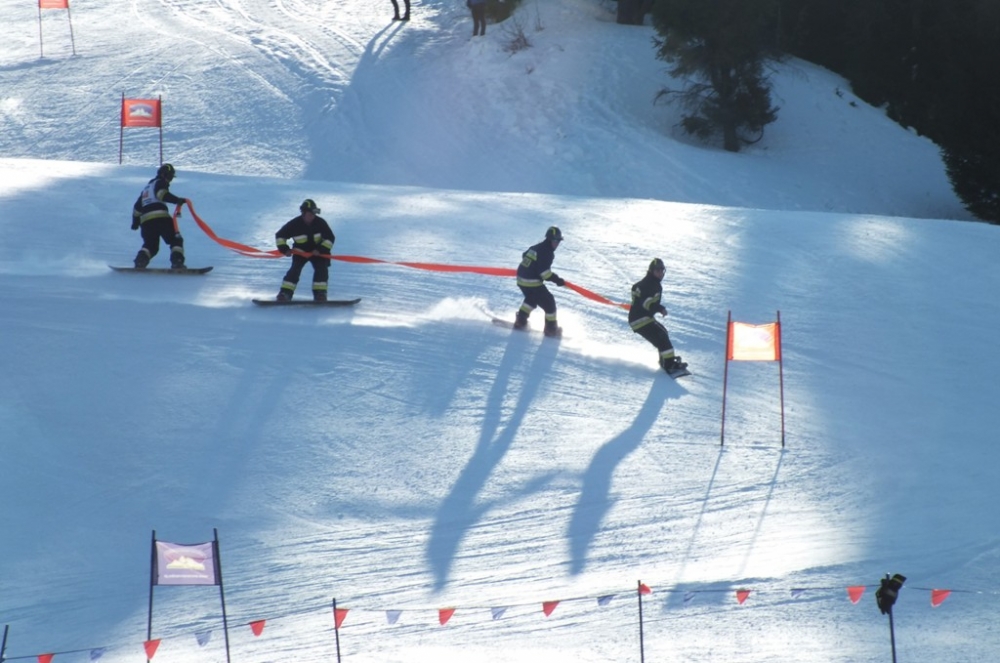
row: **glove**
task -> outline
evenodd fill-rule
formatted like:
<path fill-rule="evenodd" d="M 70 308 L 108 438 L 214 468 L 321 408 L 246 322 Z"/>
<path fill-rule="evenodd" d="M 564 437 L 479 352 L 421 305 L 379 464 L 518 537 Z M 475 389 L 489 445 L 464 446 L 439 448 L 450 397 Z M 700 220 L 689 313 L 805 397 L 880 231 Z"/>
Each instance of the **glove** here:
<path fill-rule="evenodd" d="M 287 257 L 292 255 L 292 250 L 286 245 L 280 245 L 278 248 L 282 255 L 286 256 Z"/>
<path fill-rule="evenodd" d="M 182 206 L 188 202 L 186 198 L 179 198 L 177 203 L 175 204 Z"/>
<path fill-rule="evenodd" d="M 662 316 L 667 316 L 667 310 L 664 306 L 660 305 L 657 310 Z"/>
<path fill-rule="evenodd" d="M 135 231 L 139 229 L 140 227 L 140 222 L 138 217 L 133 217 L 131 225 L 131 230 Z"/>
<path fill-rule="evenodd" d="M 555 285 L 562 287 L 565 286 L 565 280 L 561 277 L 553 273 L 550 279 Z"/>

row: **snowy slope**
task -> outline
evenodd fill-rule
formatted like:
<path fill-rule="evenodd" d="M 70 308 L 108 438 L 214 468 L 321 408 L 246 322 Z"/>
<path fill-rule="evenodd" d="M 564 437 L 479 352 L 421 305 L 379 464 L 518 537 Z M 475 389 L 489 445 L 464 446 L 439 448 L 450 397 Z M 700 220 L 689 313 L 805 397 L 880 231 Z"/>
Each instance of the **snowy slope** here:
<path fill-rule="evenodd" d="M 120 97 L 164 97 L 165 159 L 182 168 L 215 173 L 473 190 L 639 198 L 768 209 L 810 210 L 937 218 L 968 218 L 950 188 L 935 145 L 906 131 L 852 96 L 842 79 L 796 59 L 776 66 L 772 82 L 780 116 L 756 147 L 738 155 L 692 145 L 675 129 L 679 111 L 652 103 L 659 89 L 674 84 L 665 74 L 666 64 L 654 57 L 652 28 L 614 24 L 614 4 L 595 0 L 529 0 L 516 19 L 532 47 L 512 54 L 504 50 L 515 34 L 514 20 L 492 28 L 485 39 L 469 39 L 471 21 L 462 2 L 437 0 L 415 3 L 412 22 L 392 23 L 389 3 L 239 0 L 206 2 L 130 0 L 127 4 L 88 0 L 72 10 L 77 57 L 71 56 L 66 13 L 47 9 L 42 19 L 45 58 L 39 58 L 37 10 L 28 3 L 1 0 L 0 11 L 11 17 L 9 45 L 1 49 L 0 156 L 115 163 L 118 155 Z M 156 131 L 131 129 L 125 133 L 125 163 L 151 165 L 158 156 Z"/>

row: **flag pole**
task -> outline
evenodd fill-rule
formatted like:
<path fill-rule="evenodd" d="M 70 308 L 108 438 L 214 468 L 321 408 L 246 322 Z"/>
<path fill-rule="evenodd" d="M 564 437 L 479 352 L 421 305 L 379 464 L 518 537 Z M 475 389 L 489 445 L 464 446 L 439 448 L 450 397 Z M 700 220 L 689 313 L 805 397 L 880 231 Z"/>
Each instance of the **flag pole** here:
<path fill-rule="evenodd" d="M 730 349 L 732 325 L 731 309 L 727 314 L 726 337 L 724 374 L 722 405 L 722 422 L 720 440 L 720 447 L 724 445 L 725 416 L 726 408 L 726 398 L 728 379 L 728 370 Z"/>
<path fill-rule="evenodd" d="M 72 53 L 74 57 L 76 55 L 75 48 L 75 42 L 72 24 L 70 5 L 67 0 L 66 7 L 67 12 L 67 16 L 69 23 L 69 27 L 71 39 Z"/>
<path fill-rule="evenodd" d="M 123 139 L 125 119 L 125 95 L 123 90 L 122 94 L 120 110 L 120 130 L 119 153 L 119 163 L 121 166 L 123 154 Z"/>
<path fill-rule="evenodd" d="M 336 598 L 334 597 L 332 600 L 332 605 L 334 621 L 335 631 L 335 638 L 337 662 L 340 663 L 341 661 L 341 655 L 339 637 L 339 626 L 337 618 Z"/>
<path fill-rule="evenodd" d="M 39 36 L 40 58 L 44 58 L 43 47 L 42 19 L 41 1 L 42 0 L 38 0 L 38 22 Z"/>
<path fill-rule="evenodd" d="M 776 337 L 776 345 L 778 349 L 779 373 L 780 406 L 781 414 L 781 440 L 782 448 L 785 449 L 785 414 L 783 384 L 783 354 L 781 342 L 781 326 L 780 309 L 777 312 Z"/>
<path fill-rule="evenodd" d="M 154 586 L 156 582 L 157 557 L 156 552 L 156 535 L 155 530 L 152 530 L 151 557 L 149 596 L 147 627 L 147 632 L 146 641 L 152 640 L 151 636 L 153 603 Z M 151 660 L 147 656 L 147 663 Z"/>
<path fill-rule="evenodd" d="M 159 131 L 159 144 L 160 164 L 163 165 L 163 116 L 162 95 L 158 95 Z"/>
<path fill-rule="evenodd" d="M 638 603 L 639 625 L 640 660 L 640 663 L 644 663 L 644 627 L 643 616 L 642 593 L 642 583 L 640 579 L 637 583 L 637 595 Z"/>
<path fill-rule="evenodd" d="M 220 549 L 217 528 L 213 528 L 214 537 L 213 548 L 216 565 L 217 581 L 220 588 L 220 600 L 223 616 L 223 624 L 227 663 L 230 663 L 230 646 L 228 634 L 228 626 L 226 608 L 225 604 Z"/>

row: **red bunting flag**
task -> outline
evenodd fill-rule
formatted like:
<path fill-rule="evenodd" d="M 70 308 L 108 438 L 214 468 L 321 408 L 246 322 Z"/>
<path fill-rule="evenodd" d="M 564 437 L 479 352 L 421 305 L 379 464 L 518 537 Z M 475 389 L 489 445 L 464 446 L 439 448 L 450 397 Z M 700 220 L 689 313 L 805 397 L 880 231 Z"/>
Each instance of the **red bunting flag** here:
<path fill-rule="evenodd" d="M 50 663 L 55 655 L 51 653 L 46 654 L 42 654 L 38 655 L 38 663 Z"/>
<path fill-rule="evenodd" d="M 640 594 L 644 595 L 651 594 L 652 592 L 651 588 L 644 583 L 640 583 L 638 590 Z"/>
<path fill-rule="evenodd" d="M 853 604 L 857 604 L 860 600 L 865 591 L 865 586 L 851 586 L 847 588 L 847 593 L 850 600 Z"/>
<path fill-rule="evenodd" d="M 454 608 L 446 608 L 444 609 L 439 609 L 439 622 L 442 626 L 446 624 L 450 619 L 454 613 L 456 609 Z"/>
<path fill-rule="evenodd" d="M 149 640 L 144 642 L 144 647 L 146 654 L 146 658 L 150 660 L 154 657 L 159 645 L 161 641 L 159 638 L 154 640 Z"/>
<path fill-rule="evenodd" d="M 937 607 L 943 603 L 946 598 L 951 594 L 951 590 L 941 589 L 932 589 L 931 594 L 931 603 L 932 607 Z"/>
<path fill-rule="evenodd" d="M 550 616 L 559 604 L 559 601 L 549 601 L 543 603 L 543 611 L 546 616 Z"/>
<path fill-rule="evenodd" d="M 266 620 L 259 620 L 248 623 L 252 631 L 255 636 L 260 636 L 264 629 Z"/>
<path fill-rule="evenodd" d="M 743 589 L 744 590 L 736 590 L 736 597 L 739 604 L 742 605 L 751 593 L 751 590 L 747 590 Z"/>
<path fill-rule="evenodd" d="M 335 610 L 335 629 L 340 629 L 348 613 L 348 609 L 341 609 L 339 608 Z"/>

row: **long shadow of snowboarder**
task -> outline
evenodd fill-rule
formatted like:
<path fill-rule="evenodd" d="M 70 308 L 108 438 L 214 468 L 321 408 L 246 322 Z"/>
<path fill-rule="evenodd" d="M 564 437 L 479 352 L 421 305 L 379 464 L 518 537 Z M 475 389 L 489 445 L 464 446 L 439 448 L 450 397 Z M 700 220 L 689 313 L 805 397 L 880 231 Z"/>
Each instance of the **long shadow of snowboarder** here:
<path fill-rule="evenodd" d="M 532 340 L 525 338 L 513 341 L 508 345 L 487 398 L 481 434 L 473 455 L 438 510 L 428 545 L 427 557 L 435 578 L 434 587 L 439 591 L 445 587 L 458 548 L 465 535 L 493 506 L 491 502 L 479 503 L 477 497 L 493 472 L 507 452 L 528 410 L 558 353 L 558 343 L 543 342 L 539 347 L 529 367 L 524 372 L 523 388 L 507 421 L 503 423 L 503 406 L 511 376 L 526 350 L 525 344 Z"/>
<path fill-rule="evenodd" d="M 571 574 L 582 573 L 586 565 L 587 553 L 600 527 L 604 517 L 613 505 L 609 496 L 613 475 L 616 468 L 630 453 L 637 449 L 657 419 L 665 401 L 673 388 L 673 382 L 665 379 L 658 379 L 653 381 L 649 394 L 631 425 L 601 447 L 594 456 L 584 475 L 579 499 L 573 512 L 568 531 L 571 557 Z"/>

